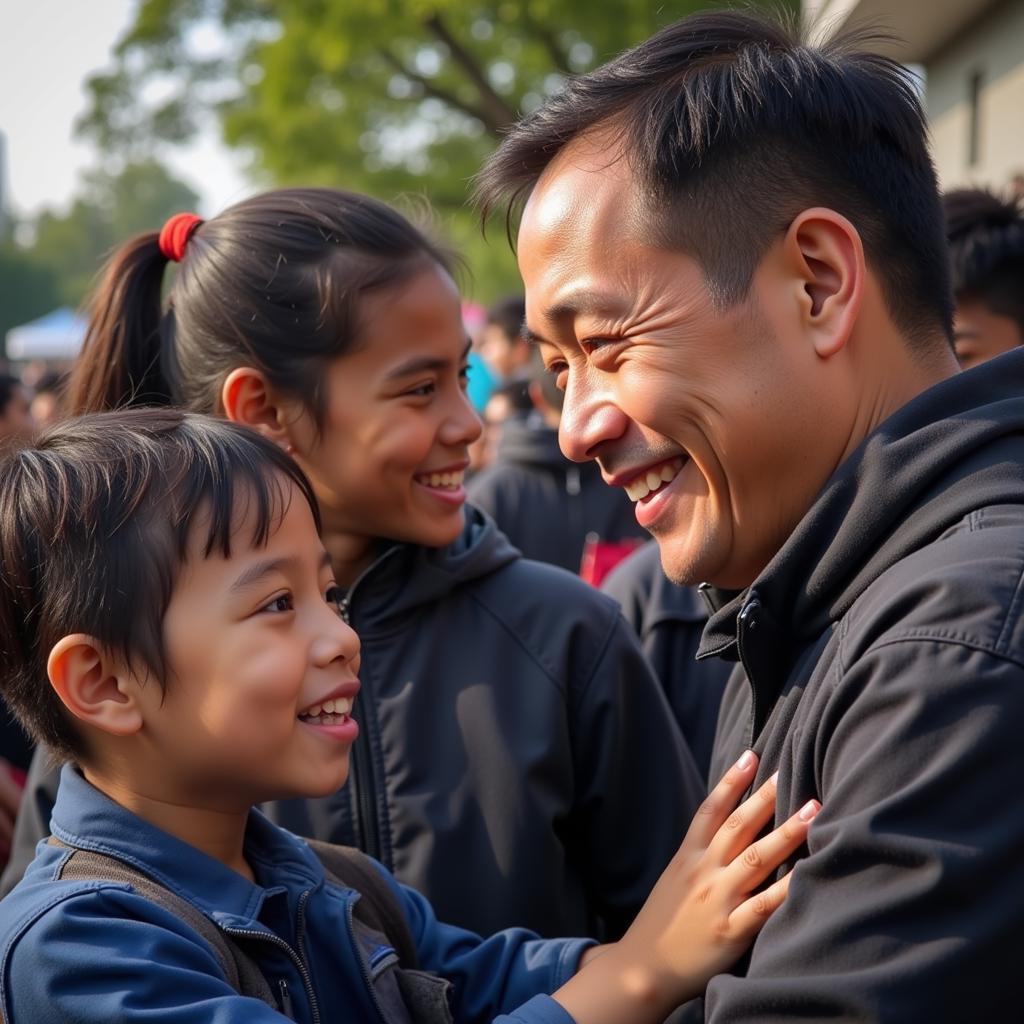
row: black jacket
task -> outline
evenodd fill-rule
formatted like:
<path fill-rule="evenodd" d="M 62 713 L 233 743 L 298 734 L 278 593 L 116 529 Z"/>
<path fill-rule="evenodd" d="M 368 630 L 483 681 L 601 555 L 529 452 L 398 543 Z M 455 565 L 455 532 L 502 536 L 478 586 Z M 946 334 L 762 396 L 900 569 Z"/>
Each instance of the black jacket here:
<path fill-rule="evenodd" d="M 503 425 L 495 463 L 470 480 L 467 486 L 470 502 L 487 512 L 525 557 L 579 572 L 585 541 L 590 532 L 603 541 L 649 538 L 647 533 L 636 521 L 633 504 L 622 489 L 606 486 L 595 463 L 576 464 L 566 459 L 559 449 L 557 431 L 544 425 L 538 416 L 512 418 Z"/>
<path fill-rule="evenodd" d="M 846 1021 L 1002 1021 L 1023 1019 L 1017 977 L 1024 940 L 1024 600 L 1024 351 L 1017 351 L 937 385 L 893 415 L 841 466 L 777 556 L 747 591 L 726 601 L 708 622 L 701 653 L 738 660 L 723 702 L 711 774 L 718 775 L 751 741 L 761 754 L 760 779 L 779 770 L 777 818 L 781 820 L 816 796 L 824 807 L 811 829 L 807 852 L 794 869 L 789 899 L 757 938 L 745 976 L 718 976 L 707 989 L 706 1014 L 711 1022 Z"/>
<path fill-rule="evenodd" d="M 276 822 L 300 834 L 361 847 L 430 899 L 441 920 L 486 934 L 518 924 L 548 936 L 616 934 L 626 927 L 676 848 L 703 793 L 700 779 L 657 682 L 614 602 L 563 570 L 524 560 L 485 516 L 468 507 L 462 539 L 442 550 L 400 544 L 385 552 L 348 592 L 349 617 L 362 640 L 361 690 L 353 713 L 360 725 L 348 785 L 328 799 L 279 801 L 264 808 Z M 36 821 L 34 837 L 19 821 L 19 858 L 46 831 L 35 789 L 26 804 Z"/>
<path fill-rule="evenodd" d="M 709 609 L 696 588 L 676 586 L 667 579 L 662 569 L 658 543 L 652 540 L 614 569 L 601 586 L 601 590 L 619 602 L 624 617 L 639 635 L 643 649 L 661 683 L 677 722 L 706 782 L 722 694 L 732 666 L 715 657 L 697 661 L 696 657 Z"/>

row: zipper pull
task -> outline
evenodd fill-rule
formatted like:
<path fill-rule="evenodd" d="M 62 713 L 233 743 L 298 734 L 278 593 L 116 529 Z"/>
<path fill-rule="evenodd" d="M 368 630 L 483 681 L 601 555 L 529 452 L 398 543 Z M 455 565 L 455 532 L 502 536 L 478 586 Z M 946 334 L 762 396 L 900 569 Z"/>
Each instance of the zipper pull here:
<path fill-rule="evenodd" d="M 291 1020 L 295 1020 L 293 1004 L 287 981 L 281 978 L 278 982 L 280 997 L 279 1003 L 282 1014 Z"/>

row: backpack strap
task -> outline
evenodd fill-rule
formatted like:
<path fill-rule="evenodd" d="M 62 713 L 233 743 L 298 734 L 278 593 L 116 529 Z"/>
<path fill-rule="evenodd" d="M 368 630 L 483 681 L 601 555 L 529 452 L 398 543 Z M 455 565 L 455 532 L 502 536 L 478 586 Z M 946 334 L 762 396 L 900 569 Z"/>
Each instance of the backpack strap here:
<path fill-rule="evenodd" d="M 355 918 L 386 937 L 397 953 L 402 967 L 415 970 L 418 966 L 418 953 L 406 916 L 395 896 L 394 892 L 375 865 L 367 856 L 357 849 L 307 838 L 305 841 L 321 861 L 328 879 L 358 892 L 361 898 L 354 906 L 353 914 Z"/>
<path fill-rule="evenodd" d="M 137 893 L 181 920 L 202 937 L 214 951 L 229 985 L 243 996 L 259 999 L 280 1013 L 280 1008 L 268 982 L 255 961 L 221 931 L 209 918 L 190 903 L 133 866 L 112 856 L 70 846 L 51 836 L 46 841 L 51 845 L 71 850 L 57 877 L 63 880 L 88 881 L 100 880 L 131 885 Z"/>

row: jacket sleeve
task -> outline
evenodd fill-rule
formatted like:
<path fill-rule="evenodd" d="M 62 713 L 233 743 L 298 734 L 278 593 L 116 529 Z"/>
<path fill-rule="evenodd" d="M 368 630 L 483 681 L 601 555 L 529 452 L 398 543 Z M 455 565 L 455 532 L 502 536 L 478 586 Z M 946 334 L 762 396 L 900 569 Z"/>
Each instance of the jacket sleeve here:
<path fill-rule="evenodd" d="M 572 817 L 566 826 L 566 844 L 586 877 L 591 902 L 606 924 L 608 940 L 622 936 L 680 844 L 706 789 L 664 694 L 631 629 L 617 612 L 603 648 L 587 676 L 575 675 L 570 688 L 570 722 L 574 769 L 577 785 Z"/>
<path fill-rule="evenodd" d="M 6 896 L 19 881 L 35 856 L 35 850 L 38 842 L 50 835 L 50 819 L 60 778 L 60 766 L 55 764 L 47 747 L 39 746 L 34 753 L 18 813 L 13 838 L 10 858 L 0 881 L 0 897 Z"/>
<path fill-rule="evenodd" d="M 239 995 L 227 982 L 213 951 L 173 915 L 125 889 L 99 888 L 54 903 L 3 949 L 3 1008 L 7 1024 L 35 1024 L 42 1021 L 74 1021 L 78 1024 L 158 1024 L 281 1024 L 282 1016 L 261 1001 Z"/>
<path fill-rule="evenodd" d="M 468 930 L 438 922 L 429 901 L 414 890 L 397 882 L 381 865 L 377 866 L 392 886 L 406 916 L 416 945 L 420 969 L 438 974 L 453 983 L 453 1017 L 462 1024 L 489 1024 L 501 1013 L 511 1013 L 510 1021 L 526 1024 L 572 1024 L 572 1019 L 556 1002 L 543 997 L 555 991 L 576 973 L 582 952 L 596 943 L 589 939 L 541 939 L 526 929 L 506 929 L 484 939 Z"/>
<path fill-rule="evenodd" d="M 1024 665 L 952 640 L 920 638 L 878 644 L 846 670 L 840 670 L 813 744 L 823 808 L 810 830 L 807 856 L 795 865 L 788 900 L 768 922 L 755 943 L 747 976 L 713 978 L 707 990 L 707 1020 L 713 1024 L 768 1023 L 798 1019 L 869 1020 L 876 1022 L 1006 1020 L 1019 1015 L 1019 958 L 1024 945 L 1024 820 L 1020 784 L 1024 771 Z"/>

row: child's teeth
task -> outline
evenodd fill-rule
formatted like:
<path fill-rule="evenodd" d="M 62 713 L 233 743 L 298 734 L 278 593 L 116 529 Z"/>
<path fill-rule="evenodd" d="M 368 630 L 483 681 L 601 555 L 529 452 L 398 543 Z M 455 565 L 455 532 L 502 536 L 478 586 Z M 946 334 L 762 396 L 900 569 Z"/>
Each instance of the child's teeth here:
<path fill-rule="evenodd" d="M 309 717 L 316 717 L 320 715 L 323 709 L 321 704 L 316 704 L 309 708 L 305 714 Z"/>
<path fill-rule="evenodd" d="M 335 713 L 339 715 L 346 715 L 350 713 L 352 708 L 353 702 L 351 698 L 339 698 L 335 700 Z"/>
<path fill-rule="evenodd" d="M 323 710 L 328 714 L 335 714 L 335 701 L 332 699 L 324 702 L 323 705 Z"/>

